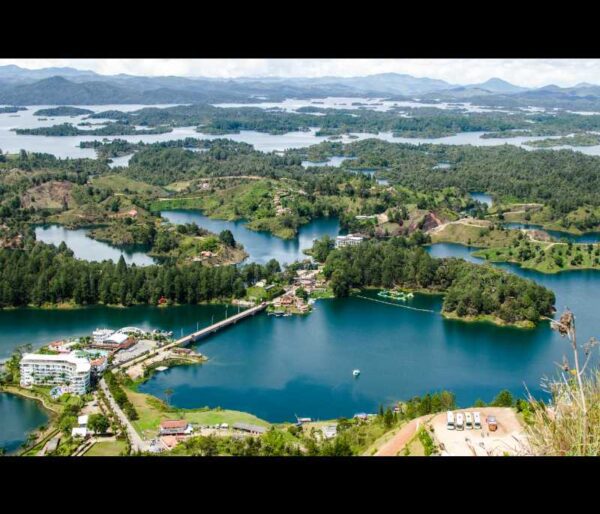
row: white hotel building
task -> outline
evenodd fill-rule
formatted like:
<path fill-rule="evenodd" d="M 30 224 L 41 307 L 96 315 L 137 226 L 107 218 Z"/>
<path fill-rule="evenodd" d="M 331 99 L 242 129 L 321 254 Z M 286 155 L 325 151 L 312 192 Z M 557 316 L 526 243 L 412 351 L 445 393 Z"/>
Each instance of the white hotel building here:
<path fill-rule="evenodd" d="M 66 385 L 72 393 L 81 395 L 86 393 L 90 388 L 91 365 L 87 359 L 76 357 L 72 355 L 59 355 L 25 354 L 22 358 L 20 365 L 21 385 L 27 387 L 33 385 L 51 386 L 62 385 Z"/>

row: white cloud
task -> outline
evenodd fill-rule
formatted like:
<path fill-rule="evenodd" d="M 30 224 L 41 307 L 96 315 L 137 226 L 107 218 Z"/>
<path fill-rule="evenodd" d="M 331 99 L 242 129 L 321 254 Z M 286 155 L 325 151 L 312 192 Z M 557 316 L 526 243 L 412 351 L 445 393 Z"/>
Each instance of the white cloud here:
<path fill-rule="evenodd" d="M 498 77 L 519 85 L 530 86 L 540 86 L 553 83 L 562 86 L 570 86 L 580 82 L 600 83 L 600 59 L 0 59 L 0 65 L 13 64 L 32 69 L 69 66 L 109 75 L 122 73 L 152 76 L 167 75 L 217 77 L 222 78 L 275 76 L 284 77 L 354 76 L 393 72 L 440 79 L 457 84 L 464 84 L 484 81 L 492 77 Z"/>

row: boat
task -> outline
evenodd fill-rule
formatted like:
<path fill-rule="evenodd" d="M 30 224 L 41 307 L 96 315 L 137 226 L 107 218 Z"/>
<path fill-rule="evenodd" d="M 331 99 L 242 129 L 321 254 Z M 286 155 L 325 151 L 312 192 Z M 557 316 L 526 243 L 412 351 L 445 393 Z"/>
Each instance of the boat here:
<path fill-rule="evenodd" d="M 271 311 L 273 312 L 268 312 L 268 315 L 279 317 L 284 315 L 286 313 L 283 311 Z"/>
<path fill-rule="evenodd" d="M 378 296 L 383 298 L 401 301 L 406 301 L 406 300 L 414 298 L 414 294 L 411 292 L 406 293 L 402 291 L 388 290 L 382 290 L 377 293 Z"/>
<path fill-rule="evenodd" d="M 354 369 L 353 371 L 353 375 L 354 377 L 358 377 L 360 374 L 361 373 L 359 369 Z"/>

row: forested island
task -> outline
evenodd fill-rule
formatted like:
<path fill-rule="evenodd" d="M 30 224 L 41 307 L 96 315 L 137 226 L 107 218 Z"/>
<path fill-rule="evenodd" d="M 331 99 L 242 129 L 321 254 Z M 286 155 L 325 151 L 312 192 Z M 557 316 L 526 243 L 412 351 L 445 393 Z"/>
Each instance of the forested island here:
<path fill-rule="evenodd" d="M 95 112 L 88 109 L 81 108 L 69 106 L 58 106 L 44 109 L 40 109 L 34 112 L 35 117 L 36 116 L 59 117 L 64 116 L 72 116 L 87 115 L 92 114 Z"/>
<path fill-rule="evenodd" d="M 137 129 L 134 125 L 130 125 L 121 123 L 109 123 L 102 127 L 83 130 L 70 123 L 63 123 L 63 124 L 46 127 L 40 127 L 29 129 L 13 129 L 17 134 L 22 135 L 47 136 L 73 136 L 82 135 L 105 136 L 142 135 L 167 133 L 172 131 L 170 127 L 159 126 L 146 129 Z"/>
<path fill-rule="evenodd" d="M 9 114 L 16 113 L 22 111 L 26 111 L 28 107 L 18 106 L 2 106 L 4 107 L 0 107 L 0 114 L 8 113 Z"/>
<path fill-rule="evenodd" d="M 407 289 L 416 291 L 437 292 L 444 294 L 443 312 L 444 316 L 470 320 L 485 320 L 525 327 L 532 326 L 543 316 L 552 315 L 555 298 L 551 291 L 530 281 L 492 267 L 473 264 L 460 259 L 435 259 L 422 249 L 415 239 L 395 238 L 388 241 L 368 242 L 357 246 L 334 249 L 333 242 L 326 238 L 315 243 L 313 254 L 325 263 L 324 274 L 330 281 L 335 296 L 348 296 L 354 288 L 374 287 Z"/>

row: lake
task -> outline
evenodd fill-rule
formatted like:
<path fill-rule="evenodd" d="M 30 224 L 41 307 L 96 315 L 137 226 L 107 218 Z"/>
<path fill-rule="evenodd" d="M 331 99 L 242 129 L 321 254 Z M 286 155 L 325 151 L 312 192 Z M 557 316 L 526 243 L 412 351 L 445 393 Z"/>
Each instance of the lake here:
<path fill-rule="evenodd" d="M 465 407 L 480 397 L 487 402 L 501 389 L 506 388 L 519 395 L 524 393 L 524 382 L 535 394 L 541 394 L 540 378 L 555 374 L 555 365 L 567 351 L 567 343 L 543 323 L 531 330 L 504 328 L 485 323 L 468 323 L 443 319 L 440 314 L 442 297 L 418 295 L 406 305 L 435 312 L 416 311 L 359 298 L 321 300 L 316 303 L 314 312 L 304 317 L 277 318 L 262 314 L 215 334 L 197 347 L 210 358 L 208 362 L 200 366 L 177 367 L 156 375 L 141 387 L 142 391 L 162 396 L 166 388 L 174 388 L 172 404 L 183 407 L 218 406 L 252 412 L 270 421 L 294 420 L 294 414 L 324 419 L 376 411 L 377 405 L 444 388 L 455 392 L 459 403 Z M 235 313 L 235 307 L 205 305 L 167 308 L 140 306 L 124 309 L 98 306 L 75 310 L 47 310 L 24 309 L 0 311 L 0 357 L 8 357 L 17 344 L 30 342 L 38 346 L 61 337 L 87 335 L 96 328 L 132 326 L 173 330 L 176 335 L 189 332 Z M 580 340 L 599 335 L 598 325 L 597 292 L 600 286 L 600 274 L 591 270 L 545 275 L 503 263 L 503 267 L 555 290 L 559 311 L 568 305 L 576 313 Z M 465 246 L 438 244 L 428 248 L 437 257 L 456 256 L 479 262 Z M 355 367 L 363 371 L 357 380 L 351 374 Z M 267 246 L 271 243 L 267 237 L 263 242 Z M 270 238 L 276 246 L 280 240 Z"/>
<path fill-rule="evenodd" d="M 529 331 L 486 324 L 442 319 L 440 313 L 442 298 L 436 296 L 418 295 L 407 305 L 435 312 L 415 311 L 358 298 L 317 301 L 315 312 L 305 317 L 275 318 L 261 315 L 244 322 L 243 326 L 218 333 L 198 346 L 210 359 L 204 366 L 175 368 L 156 375 L 139 389 L 161 397 L 166 388 L 174 389 L 172 404 L 182 407 L 218 406 L 249 411 L 270 421 L 293 420 L 295 415 L 325 419 L 340 416 L 350 416 L 359 411 L 374 412 L 379 404 L 407 398 L 430 391 L 447 389 L 456 393 L 459 404 L 467 406 L 479 398 L 489 402 L 500 389 L 507 388 L 517 395 L 525 394 L 524 383 L 535 395 L 544 395 L 539 383 L 543 376 L 555 376 L 555 365 L 568 350 L 567 343 L 544 323 Z M 578 271 L 548 276 L 504 263 L 501 267 L 549 287 L 556 292 L 558 310 L 570 307 L 576 313 L 580 342 L 599 334 L 596 297 L 600 282 L 600 274 L 593 271 Z M 467 247 L 438 243 L 428 248 L 432 255 L 440 257 L 455 256 L 478 262 Z M 351 376 L 355 367 L 363 372 L 357 380 Z"/>
<path fill-rule="evenodd" d="M 154 260 L 145 253 L 150 249 L 141 245 L 125 245 L 121 247 L 116 247 L 105 242 L 97 241 L 88 236 L 89 229 L 68 229 L 62 226 L 55 225 L 36 226 L 35 231 L 36 239 L 45 243 L 52 244 L 59 246 L 63 241 L 73 251 L 76 258 L 91 261 L 95 261 L 112 260 L 117 263 L 122 255 L 127 264 L 146 265 L 154 264 Z"/>
<path fill-rule="evenodd" d="M 330 139 L 326 136 L 316 136 L 317 128 L 277 135 L 253 131 L 241 131 L 236 134 L 217 135 L 198 133 L 194 127 L 176 127 L 171 133 L 160 134 L 117 136 L 94 136 L 90 135 L 66 136 L 44 136 L 18 135 L 10 129 L 50 126 L 67 122 L 76 125 L 84 121 L 87 115 L 68 117 L 41 117 L 32 115 L 35 111 L 52 106 L 28 106 L 28 110 L 18 112 L 17 116 L 7 113 L 0 114 L 0 147 L 4 152 L 16 153 L 23 149 L 32 152 L 49 153 L 62 158 L 96 158 L 95 150 L 88 148 L 79 148 L 79 143 L 85 141 L 123 139 L 133 143 L 140 142 L 151 143 L 182 139 L 189 137 L 208 140 L 224 138 L 251 144 L 258 150 L 264 152 L 281 151 L 294 148 L 304 148 Z M 509 138 L 484 139 L 480 137 L 485 132 L 468 132 L 440 138 L 416 138 L 394 137 L 391 132 L 382 132 L 378 134 L 362 133 L 355 133 L 355 140 L 344 134 L 338 141 L 344 143 L 371 138 L 381 139 L 390 142 L 414 144 L 436 144 L 488 146 L 511 144 L 530 150 L 534 150 L 523 143 L 547 138 L 543 136 L 521 136 Z M 386 101 L 378 99 L 352 98 L 322 98 L 323 104 L 315 104 L 315 100 L 291 100 L 267 106 L 293 110 L 304 105 L 312 105 L 320 107 L 349 108 L 372 108 L 380 110 L 403 107 L 437 107 L 443 109 L 452 109 L 461 108 L 471 112 L 482 112 L 488 109 L 466 103 L 448 103 L 425 104 L 417 102 Z M 147 107 L 166 108 L 170 105 L 93 105 L 81 107 L 97 112 L 111 110 L 132 111 Z M 600 145 L 585 147 L 569 147 L 573 150 L 592 155 L 600 155 Z M 130 156 L 118 157 L 112 166 L 128 164 Z M 92 123 L 104 123 L 112 120 L 94 119 Z M 368 104 L 351 106 L 353 102 Z M 225 106 L 237 106 L 237 104 L 221 104 Z M 85 130 L 96 127 L 81 127 Z M 262 104 L 250 104 L 255 107 Z"/>
<path fill-rule="evenodd" d="M 37 401 L 6 393 L 0 392 L 0 446 L 8 455 L 19 449 L 22 444 L 27 438 L 28 433 L 47 422 L 50 417 Z"/>
<path fill-rule="evenodd" d="M 255 262 L 264 264 L 274 257 L 281 264 L 287 264 L 297 260 L 302 260 L 308 258 L 301 250 L 311 248 L 314 240 L 326 235 L 333 237 L 338 236 L 340 229 L 338 218 L 322 218 L 314 220 L 300 227 L 296 239 L 286 240 L 273 236 L 267 232 L 259 232 L 248 229 L 244 220 L 231 221 L 212 219 L 197 210 L 170 210 L 161 212 L 161 216 L 170 222 L 176 224 L 194 223 L 217 234 L 226 229 L 231 231 L 236 241 L 242 244 L 249 255 L 247 262 Z"/>

